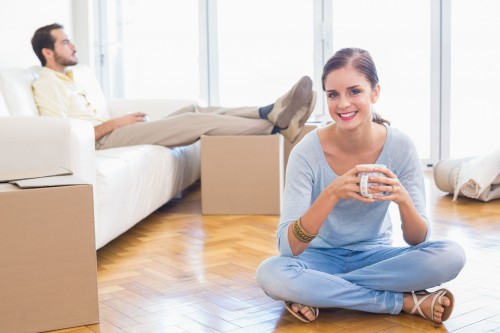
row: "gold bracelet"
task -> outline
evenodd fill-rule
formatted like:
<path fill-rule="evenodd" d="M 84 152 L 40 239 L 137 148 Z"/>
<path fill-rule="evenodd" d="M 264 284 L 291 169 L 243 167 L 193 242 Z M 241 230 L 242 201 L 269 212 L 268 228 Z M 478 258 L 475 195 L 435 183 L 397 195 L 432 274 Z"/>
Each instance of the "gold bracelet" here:
<path fill-rule="evenodd" d="M 301 223 L 301 217 L 298 217 L 300 218 L 296 221 L 298 225 L 298 227 L 303 233 L 309 237 L 315 238 L 318 234 L 311 234 L 304 229 Z"/>
<path fill-rule="evenodd" d="M 292 230 L 295 236 L 300 242 L 304 243 L 308 243 L 312 241 L 317 235 L 318 234 L 314 235 L 309 233 L 303 229 L 300 222 L 300 218 L 294 222 L 292 226 Z"/>
<path fill-rule="evenodd" d="M 307 236 L 302 233 L 301 232 L 297 225 L 297 224 L 296 220 L 292 225 L 292 229 L 295 236 L 300 242 L 305 243 L 309 243 L 312 239 L 307 237 Z"/>
<path fill-rule="evenodd" d="M 298 226 L 297 222 L 295 222 L 294 225 L 295 235 L 298 239 L 300 241 L 304 243 L 308 243 L 312 241 L 314 238 L 315 237 L 310 237 L 303 233 L 302 232 Z"/>

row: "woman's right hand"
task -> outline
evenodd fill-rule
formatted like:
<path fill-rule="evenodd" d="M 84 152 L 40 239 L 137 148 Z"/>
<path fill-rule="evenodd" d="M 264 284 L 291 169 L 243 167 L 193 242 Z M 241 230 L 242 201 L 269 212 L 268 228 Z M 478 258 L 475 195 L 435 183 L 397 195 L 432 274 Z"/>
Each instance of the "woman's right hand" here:
<path fill-rule="evenodd" d="M 359 184 L 360 180 L 359 173 L 362 172 L 373 171 L 362 166 L 356 166 L 345 173 L 343 175 L 339 176 L 326 187 L 324 191 L 326 195 L 332 199 L 335 203 L 341 199 L 348 199 L 353 198 L 365 202 L 374 202 L 374 198 L 368 198 L 364 197 L 359 193 L 360 189 Z"/>

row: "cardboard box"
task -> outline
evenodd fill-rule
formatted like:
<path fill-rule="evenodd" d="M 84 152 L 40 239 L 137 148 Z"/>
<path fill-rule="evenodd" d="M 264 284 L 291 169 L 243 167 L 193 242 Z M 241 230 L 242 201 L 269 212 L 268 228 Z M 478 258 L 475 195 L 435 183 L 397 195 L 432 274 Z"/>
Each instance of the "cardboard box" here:
<path fill-rule="evenodd" d="M 0 332 L 36 332 L 59 329 L 96 323 L 99 321 L 97 287 L 97 277 L 92 185 L 59 186 L 24 189 L 12 184 L 0 184 Z"/>
<path fill-rule="evenodd" d="M 281 197 L 283 190 L 283 137 L 279 135 L 262 135 L 258 136 L 201 136 L 201 176 L 202 214 L 280 214 L 281 206 Z"/>

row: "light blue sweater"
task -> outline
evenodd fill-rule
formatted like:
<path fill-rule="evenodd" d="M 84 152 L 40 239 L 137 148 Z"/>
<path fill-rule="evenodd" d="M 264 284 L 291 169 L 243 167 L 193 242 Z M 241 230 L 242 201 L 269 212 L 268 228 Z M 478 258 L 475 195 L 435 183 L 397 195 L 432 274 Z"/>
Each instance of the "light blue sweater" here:
<path fill-rule="evenodd" d="M 333 181 L 337 176 L 327 163 L 319 139 L 317 130 L 311 132 L 295 147 L 290 155 L 287 167 L 282 212 L 277 234 L 279 251 L 281 255 L 292 256 L 288 238 L 288 226 L 305 213 L 327 185 Z M 377 201 L 373 203 L 365 203 L 355 199 L 345 199 L 339 201 L 329 215 L 319 231 L 319 235 L 310 243 L 310 247 L 323 248 L 341 248 L 359 251 L 365 251 L 377 246 L 388 246 L 392 244 L 392 224 L 388 209 L 390 202 L 386 201 Z M 424 181 L 421 163 L 414 144 L 410 138 L 399 130 L 387 126 L 387 137 L 382 152 L 375 163 L 385 165 L 396 175 L 403 186 L 409 193 L 420 215 L 427 221 L 428 229 L 426 240 L 430 235 L 430 228 L 426 214 Z"/>

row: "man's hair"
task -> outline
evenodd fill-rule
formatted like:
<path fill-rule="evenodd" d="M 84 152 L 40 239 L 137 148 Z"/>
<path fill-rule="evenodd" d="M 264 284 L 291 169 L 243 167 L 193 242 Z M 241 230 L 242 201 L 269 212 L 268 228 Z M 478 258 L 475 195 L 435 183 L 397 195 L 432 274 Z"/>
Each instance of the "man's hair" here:
<path fill-rule="evenodd" d="M 51 34 L 51 31 L 57 29 L 61 29 L 65 28 L 60 24 L 55 23 L 41 27 L 35 31 L 31 41 L 32 47 L 36 55 L 40 61 L 42 66 L 46 66 L 46 60 L 42 52 L 43 49 L 46 48 L 54 51 L 55 44 L 55 40 Z"/>

